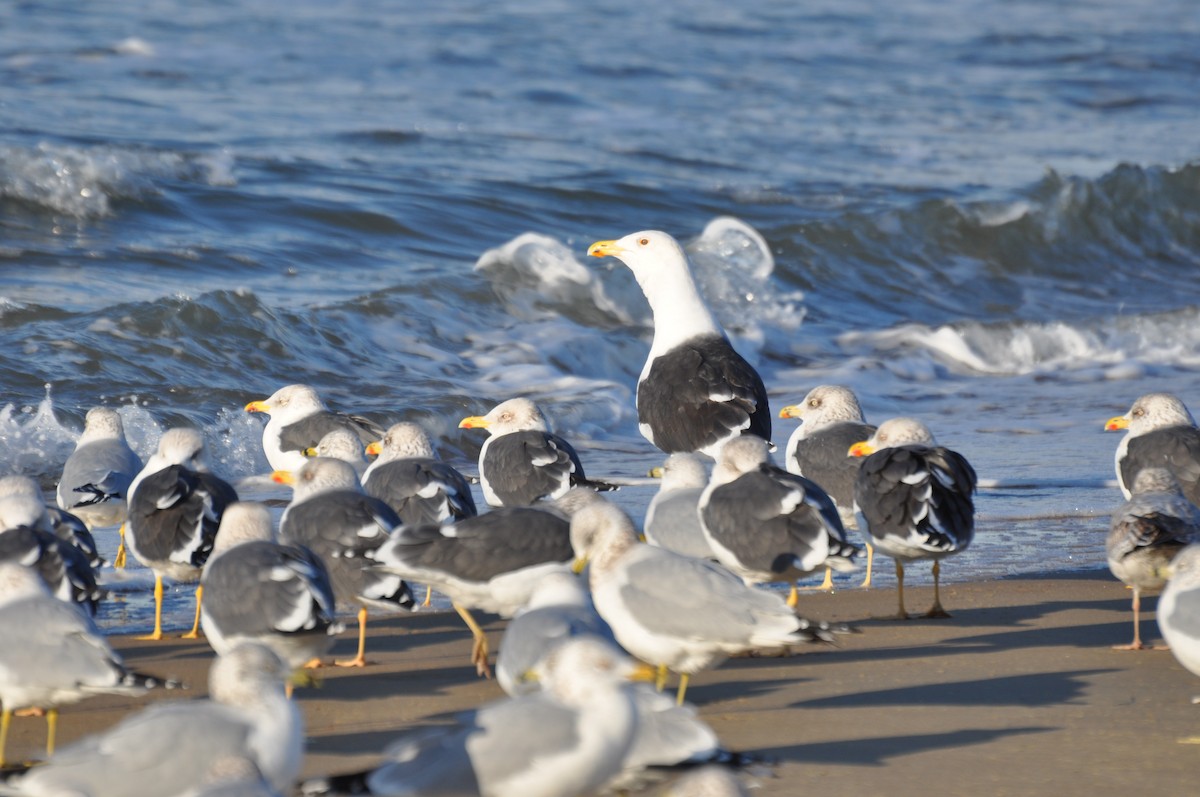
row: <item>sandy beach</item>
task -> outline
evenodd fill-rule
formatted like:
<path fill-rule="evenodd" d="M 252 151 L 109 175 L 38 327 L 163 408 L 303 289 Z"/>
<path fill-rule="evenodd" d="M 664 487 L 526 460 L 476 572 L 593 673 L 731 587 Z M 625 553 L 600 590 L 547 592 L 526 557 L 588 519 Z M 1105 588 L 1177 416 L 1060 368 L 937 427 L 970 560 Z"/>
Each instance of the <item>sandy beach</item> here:
<path fill-rule="evenodd" d="M 1109 648 L 1132 638 L 1128 591 L 1105 572 L 951 585 L 942 594 L 953 619 L 899 622 L 871 619 L 895 610 L 895 592 L 889 588 L 803 595 L 800 609 L 808 616 L 851 623 L 859 633 L 840 637 L 837 647 L 811 647 L 790 656 L 738 659 L 694 678 L 688 695 L 728 747 L 777 759 L 773 777 L 758 780 L 757 795 L 893 795 L 1122 795 L 1134 792 L 1190 796 L 1200 773 L 1200 745 L 1178 745 L 1180 737 L 1200 735 L 1200 708 L 1190 702 L 1200 683 L 1165 651 L 1123 652 Z M 470 636 L 453 612 L 432 612 L 372 622 L 367 651 L 374 665 L 362 670 L 323 668 L 321 687 L 296 691 L 308 725 L 307 775 L 348 771 L 374 763 L 378 753 L 400 730 L 442 722 L 454 713 L 503 696 L 497 684 L 477 678 L 468 662 Z M 191 698 L 203 695 L 211 651 L 202 640 L 152 643 L 116 635 L 113 644 L 141 669 L 186 680 Z M 103 696 L 61 711 L 60 745 L 107 726 L 150 701 L 185 697 L 180 692 L 158 692 L 138 701 Z M 45 725 L 41 719 L 15 719 L 8 747 L 12 758 L 40 754 Z M 926 607 L 932 591 L 918 587 L 907 592 L 910 609 Z M 494 618 L 486 625 L 493 647 L 499 643 L 505 622 Z M 1151 614 L 1143 623 L 1144 640 L 1162 642 Z M 352 634 L 340 637 L 336 653 L 352 652 Z"/>

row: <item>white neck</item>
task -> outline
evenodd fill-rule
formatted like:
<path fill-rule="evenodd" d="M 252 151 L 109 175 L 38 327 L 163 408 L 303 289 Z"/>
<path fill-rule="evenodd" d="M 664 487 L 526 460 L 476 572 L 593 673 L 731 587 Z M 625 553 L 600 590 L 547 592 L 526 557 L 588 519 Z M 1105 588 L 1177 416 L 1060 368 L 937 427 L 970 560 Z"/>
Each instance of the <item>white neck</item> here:
<path fill-rule="evenodd" d="M 655 333 L 650 355 L 657 356 L 698 335 L 724 335 L 724 331 L 715 319 L 700 293 L 689 270 L 685 269 L 661 269 L 648 274 L 634 272 L 654 314 Z"/>

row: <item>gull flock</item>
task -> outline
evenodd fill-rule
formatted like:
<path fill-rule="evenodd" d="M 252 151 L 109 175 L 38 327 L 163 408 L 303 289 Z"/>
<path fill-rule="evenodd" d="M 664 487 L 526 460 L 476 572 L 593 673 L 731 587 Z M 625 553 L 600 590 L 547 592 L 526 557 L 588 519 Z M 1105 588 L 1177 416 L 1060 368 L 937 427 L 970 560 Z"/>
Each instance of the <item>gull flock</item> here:
<path fill-rule="evenodd" d="M 682 247 L 666 232 L 644 231 L 591 245 L 588 255 L 619 258 L 633 273 L 654 312 L 654 338 L 635 393 L 641 433 L 666 456 L 643 529 L 604 494 L 616 486 L 585 476 L 582 457 L 528 398 L 515 397 L 459 425 L 486 431 L 477 468 L 485 509 L 475 505 L 468 477 L 439 459 L 425 430 L 408 422 L 384 430 L 365 418 L 332 410 L 307 385 L 288 385 L 244 408 L 268 416 L 262 442 L 275 481 L 293 490 L 278 522 L 264 504 L 245 501 L 205 464 L 203 436 L 191 429 L 169 429 L 146 464 L 128 447 L 117 412 L 94 407 L 47 505 L 40 484 L 23 475 L 0 478 L 0 795 L 117 795 L 448 794 L 545 797 L 634 792 L 671 781 L 672 794 L 740 795 L 747 789 L 747 757 L 725 749 L 686 698 L 690 679 L 734 656 L 830 644 L 849 630 L 798 615 L 798 580 L 866 566 L 863 587 L 870 587 L 874 554 L 893 558 L 898 584 L 895 618 L 905 620 L 904 569 L 928 560 L 934 577 L 934 601 L 924 618 L 948 618 L 938 587 L 942 562 L 973 542 L 976 474 L 965 456 L 940 444 L 924 421 L 898 417 L 870 426 L 849 388 L 820 385 L 778 417 L 800 420 L 776 466 L 770 441 L 773 418 L 761 377 L 734 349 L 698 289 Z M 480 677 L 495 677 L 506 695 L 440 725 L 397 733 L 375 767 L 300 779 L 306 734 L 293 685 L 309 683 L 319 666 L 368 667 L 368 617 L 420 610 L 419 587 L 445 596 L 471 632 L 470 661 Z M 1114 513 L 1106 547 L 1112 573 L 1132 589 L 1133 642 L 1119 648 L 1140 649 L 1140 597 L 1163 588 L 1158 623 L 1180 664 L 1200 676 L 1200 431 L 1182 401 L 1165 394 L 1147 394 L 1105 428 L 1124 431 L 1114 463 L 1125 501 Z M 160 640 L 163 582 L 195 584 L 195 620 L 189 636 L 206 638 L 214 652 L 207 699 L 189 699 L 178 682 L 131 669 L 90 619 L 104 593 L 105 562 L 89 532 L 112 525 L 122 529 L 114 567 L 131 555 L 155 574 L 155 624 L 144 639 Z M 59 709 L 99 694 L 139 695 L 160 688 L 179 692 L 61 750 L 54 745 Z M 13 717 L 32 713 L 46 716 L 45 759 L 13 762 L 4 756 Z M 352 620 L 357 626 L 357 653 L 346 661 L 326 661 L 335 638 Z M 472 611 L 509 619 L 496 657 Z M 679 683 L 673 696 L 663 691 L 674 673 Z M 761 585 L 788 585 L 788 598 Z"/>

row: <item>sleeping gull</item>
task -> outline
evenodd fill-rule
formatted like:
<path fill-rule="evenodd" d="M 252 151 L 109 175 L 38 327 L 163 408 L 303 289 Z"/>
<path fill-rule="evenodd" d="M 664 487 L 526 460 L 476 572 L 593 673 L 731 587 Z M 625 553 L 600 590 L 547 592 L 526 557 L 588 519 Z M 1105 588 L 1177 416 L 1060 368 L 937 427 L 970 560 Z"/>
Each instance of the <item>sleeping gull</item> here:
<path fill-rule="evenodd" d="M 548 573 L 568 570 L 573 557 L 567 520 L 554 508 L 504 507 L 459 522 L 402 527 L 380 547 L 375 557 L 378 568 L 414 581 L 425 583 L 450 598 L 451 603 L 471 631 L 474 640 L 471 659 L 480 675 L 490 677 L 487 637 L 469 611 L 475 609 L 510 617 L 527 603 L 538 582 Z"/>
<path fill-rule="evenodd" d="M 859 549 L 848 541 L 833 502 L 825 492 L 813 482 L 770 464 L 766 441 L 751 435 L 744 435 L 728 442 L 719 452 L 710 482 L 700 500 L 699 508 L 703 531 L 719 562 L 751 584 L 783 582 L 791 585 L 788 606 L 797 605 L 796 580 L 821 569 L 852 570 Z"/>
<path fill-rule="evenodd" d="M 364 456 L 367 449 L 357 433 L 346 427 L 339 427 L 327 432 L 314 447 L 304 449 L 302 453 L 306 458 L 321 457 L 335 458 L 351 464 L 361 479 L 369 464 Z"/>
<path fill-rule="evenodd" d="M 108 693 L 131 695 L 141 694 L 151 687 L 175 685 L 129 670 L 112 650 L 102 633 L 83 612 L 51 595 L 40 578 L 29 568 L 10 562 L 0 563 L 0 676 L 0 701 L 4 705 L 0 727 L 0 767 L 4 764 L 5 743 L 12 713 L 25 709 L 45 709 L 47 719 L 47 756 L 53 754 L 58 706 L 71 704 L 91 696 Z"/>
<path fill-rule="evenodd" d="M 809 391 L 800 403 L 783 407 L 778 417 L 799 419 L 800 423 L 790 436 L 786 447 L 785 466 L 788 471 L 815 481 L 834 501 L 844 527 L 848 530 L 859 530 L 854 509 L 854 484 L 863 458 L 849 456 L 848 449 L 854 443 L 868 439 L 876 431 L 876 427 L 866 423 L 858 399 L 849 388 L 838 385 L 820 385 Z M 866 572 L 861 586 L 869 587 L 871 583 L 873 548 L 868 538 Z M 830 586 L 830 573 L 827 569 L 824 589 Z"/>
<path fill-rule="evenodd" d="M 1195 504 L 1200 504 L 1200 430 L 1182 401 L 1173 395 L 1165 393 L 1149 393 L 1138 398 L 1127 413 L 1107 420 L 1105 427 L 1107 431 L 1128 430 L 1116 448 L 1115 461 L 1117 479 L 1126 498 L 1130 497 L 1132 484 L 1138 472 L 1147 467 L 1165 467 L 1174 475 L 1186 497 Z"/>
<path fill-rule="evenodd" d="M 524 676 L 561 645 L 584 637 L 613 646 L 613 657 L 626 655 L 617 650 L 611 634 L 595 612 L 578 577 L 567 574 L 551 574 L 539 586 L 528 610 L 517 615 L 506 629 L 497 666 L 497 680 L 511 697 L 534 693 L 542 688 L 541 682 Z M 675 700 L 655 690 L 648 684 L 635 684 L 631 689 L 636 708 L 637 718 L 635 734 L 619 772 L 606 782 L 602 793 L 626 793 L 644 788 L 654 781 L 662 779 L 670 768 L 697 766 L 710 761 L 739 762 L 739 757 L 723 748 L 712 729 L 702 720 L 692 704 L 677 705 Z"/>
<path fill-rule="evenodd" d="M 1172 560 L 1186 545 L 1200 541 L 1200 510 L 1185 497 L 1172 473 L 1165 468 L 1144 468 L 1133 481 L 1131 496 L 1113 515 L 1106 543 L 1106 553 L 1110 571 L 1131 589 L 1134 630 L 1132 643 L 1113 646 L 1116 650 L 1140 650 L 1152 647 L 1143 644 L 1140 637 L 1140 598 L 1143 591 L 1162 589 L 1166 582 L 1168 569 Z"/>
<path fill-rule="evenodd" d="M 367 452 L 377 457 L 367 468 L 363 478 L 363 487 L 367 493 L 386 502 L 406 524 L 434 523 L 452 519 L 457 520 L 476 515 L 477 511 L 469 484 L 464 476 L 452 466 L 437 459 L 430 438 L 418 424 L 402 422 L 390 427 L 381 439 L 368 445 Z"/>
<path fill-rule="evenodd" d="M 97 571 L 106 563 L 100 555 L 94 538 L 87 526 L 80 518 L 56 506 L 45 505 L 45 498 L 39 485 L 33 478 L 22 475 L 10 475 L 0 478 L 0 498 L 12 495 L 25 495 L 43 504 L 53 532 L 61 540 L 70 544 L 82 553 L 93 571 Z"/>
<path fill-rule="evenodd" d="M 201 627 L 215 652 L 222 654 L 244 641 L 256 641 L 271 648 L 293 671 L 327 652 L 342 627 L 335 617 L 335 601 L 329 575 L 320 558 L 304 546 L 283 544 L 276 541 L 270 512 L 263 504 L 240 502 L 227 507 L 201 581 L 208 594 L 202 608 Z"/>
<path fill-rule="evenodd" d="M 778 595 L 748 585 L 722 566 L 638 542 L 636 532 L 628 516 L 616 506 L 606 502 L 586 506 L 571 519 L 571 538 L 577 558 L 576 570 L 587 565 L 594 604 L 625 651 L 658 667 L 658 685 L 661 689 L 669 670 L 682 674 L 676 700 L 682 704 L 690 675 L 716 665 L 729 656 L 760 649 L 777 649 L 804 642 L 829 640 L 826 634 L 795 614 Z"/>
<path fill-rule="evenodd" d="M 666 453 L 699 451 L 713 458 L 726 441 L 746 431 L 770 441 L 772 420 L 763 380 L 749 363 L 735 351 L 698 290 L 684 250 L 672 236 L 659 231 L 641 231 L 616 240 L 594 242 L 587 251 L 591 257 L 615 256 L 633 272 L 654 314 L 654 338 L 637 386 L 636 402 L 641 433 L 653 444 Z"/>
<path fill-rule="evenodd" d="M 337 459 L 318 457 L 307 460 L 297 472 L 277 471 L 273 474 L 274 481 L 291 485 L 294 491 L 292 501 L 285 510 L 280 521 L 280 541 L 307 547 L 321 558 L 329 572 L 339 610 L 356 606 L 359 632 L 357 655 L 350 660 L 334 662 L 340 666 L 366 666 L 365 647 L 368 607 L 384 611 L 411 610 L 414 606 L 412 591 L 400 577 L 372 568 L 377 550 L 401 524 L 399 517 L 383 502 L 364 493 L 352 466 Z"/>
<path fill-rule="evenodd" d="M 460 421 L 459 428 L 482 428 L 490 432 L 479 453 L 479 480 L 485 500 L 492 507 L 529 505 L 541 499 L 556 499 L 578 484 L 598 489 L 616 489 L 611 485 L 588 480 L 575 450 L 567 441 L 550 431 L 548 422 L 539 407 L 529 398 L 514 398 L 503 402 L 482 416 L 470 416 Z"/>
<path fill-rule="evenodd" d="M 217 763 L 236 756 L 249 759 L 275 789 L 289 793 L 301 766 L 304 738 L 300 710 L 284 696 L 283 681 L 287 675 L 286 665 L 267 648 L 247 642 L 215 660 L 210 671 L 208 700 L 161 702 L 127 718 L 105 732 L 82 739 L 0 788 L 0 795 L 87 795 L 91 797 L 156 797 L 180 793 L 211 777 Z"/>
<path fill-rule="evenodd" d="M 142 467 L 142 462 L 126 442 L 122 420 L 116 410 L 96 406 L 87 412 L 83 431 L 74 450 L 65 463 L 56 492 L 57 504 L 62 509 L 76 515 L 91 528 L 122 524 L 126 516 L 126 502 L 129 486 Z M 115 567 L 125 567 L 123 535 L 122 542 L 114 561 Z"/>
<path fill-rule="evenodd" d="M 64 601 L 80 607 L 94 615 L 103 592 L 98 588 L 95 573 L 83 552 L 69 543 L 62 541 L 51 531 L 53 527 L 41 498 L 19 493 L 0 498 L 0 561 L 12 562 L 31 567 L 36 571 L 52 594 Z"/>
<path fill-rule="evenodd" d="M 590 636 L 614 641 L 611 632 L 595 610 L 586 586 L 581 577 L 565 570 L 545 573 L 534 587 L 527 602 L 514 616 L 505 629 L 496 661 L 495 672 L 497 682 L 508 695 L 513 696 L 537 691 L 541 686 L 536 682 L 523 677 L 554 647 L 566 640 L 581 636 Z"/>
<path fill-rule="evenodd" d="M 154 572 L 155 625 L 148 639 L 162 640 L 163 578 L 181 582 L 198 582 L 205 562 L 211 551 L 222 513 L 227 506 L 237 500 L 237 493 L 231 485 L 208 471 L 204 458 L 204 437 L 197 429 L 176 428 L 166 431 L 160 439 L 157 450 L 131 485 L 127 535 L 127 546 L 136 559 Z M 183 638 L 197 638 L 204 587 L 198 586 L 195 593 L 196 609 L 193 627 Z"/>
<path fill-rule="evenodd" d="M 940 603 L 940 559 L 967 549 L 974 536 L 974 511 L 973 496 L 977 481 L 975 471 L 963 456 L 937 444 L 930 430 L 921 422 L 911 418 L 895 418 L 884 422 L 868 440 L 855 443 L 849 450 L 852 455 L 866 457 L 856 478 L 855 502 L 876 548 L 895 559 L 898 586 L 898 619 L 908 619 L 903 596 L 904 562 L 933 559 L 934 602 L 926 617 L 935 618 L 950 617 Z"/>
<path fill-rule="evenodd" d="M 716 559 L 715 555 L 702 529 L 699 511 L 699 501 L 710 479 L 702 457 L 692 453 L 680 452 L 669 455 L 662 466 L 652 470 L 651 475 L 661 478 L 660 489 L 651 500 L 646 510 L 644 524 L 644 534 L 647 542 L 678 553 L 699 558 Z"/>
<path fill-rule="evenodd" d="M 533 670 L 545 689 L 531 694 L 499 700 L 458 716 L 454 724 L 405 733 L 385 751 L 385 762 L 365 772 L 309 780 L 301 785 L 303 795 L 346 793 L 380 795 L 446 794 L 494 797 L 573 797 L 592 793 L 618 772 L 633 740 L 638 716 L 627 680 L 653 677 L 647 668 L 639 667 L 609 644 L 582 637 L 560 645 Z"/>
<path fill-rule="evenodd" d="M 336 428 L 346 428 L 356 434 L 364 446 L 382 435 L 383 431 L 375 423 L 364 417 L 332 411 L 327 408 L 315 390 L 308 385 L 294 384 L 279 389 L 267 399 L 253 401 L 244 406 L 247 412 L 267 413 L 271 416 L 263 430 L 263 450 L 273 470 L 298 470 L 305 461 L 303 450 L 317 446 L 324 435 Z"/>

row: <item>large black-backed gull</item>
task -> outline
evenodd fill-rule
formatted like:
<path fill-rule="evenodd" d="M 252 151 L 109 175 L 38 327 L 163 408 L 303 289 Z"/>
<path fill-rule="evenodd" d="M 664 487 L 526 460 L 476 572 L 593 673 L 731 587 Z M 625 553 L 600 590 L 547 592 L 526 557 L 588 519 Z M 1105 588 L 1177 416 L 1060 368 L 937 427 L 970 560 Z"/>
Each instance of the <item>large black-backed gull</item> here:
<path fill-rule="evenodd" d="M 908 619 L 903 594 L 904 562 L 933 559 L 934 603 L 925 616 L 934 618 L 949 617 L 940 602 L 940 559 L 967 549 L 974 536 L 974 494 L 977 480 L 975 471 L 963 456 L 937 444 L 930 430 L 920 421 L 910 418 L 895 418 L 883 423 L 868 440 L 858 442 L 849 449 L 852 455 L 866 457 L 856 479 L 855 502 L 876 548 L 895 559 L 898 588 L 898 619 Z"/>
<path fill-rule="evenodd" d="M 753 367 L 733 348 L 696 286 L 685 251 L 673 237 L 661 231 L 638 231 L 617 240 L 599 241 L 590 246 L 587 254 L 597 257 L 612 256 L 622 261 L 632 271 L 653 311 L 654 340 L 638 382 L 636 402 L 641 432 L 646 439 L 666 453 L 699 451 L 713 458 L 727 439 L 748 432 L 770 441 L 772 420 L 764 383 Z"/>

